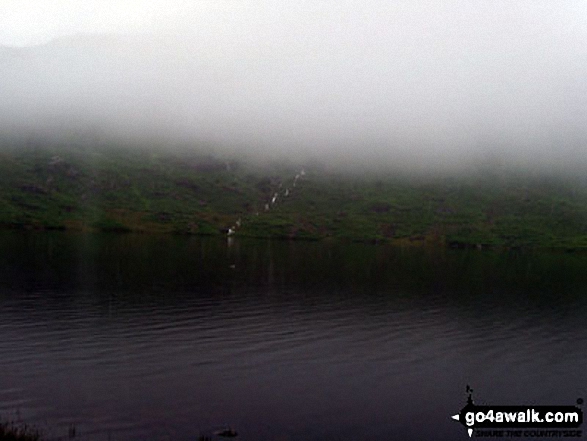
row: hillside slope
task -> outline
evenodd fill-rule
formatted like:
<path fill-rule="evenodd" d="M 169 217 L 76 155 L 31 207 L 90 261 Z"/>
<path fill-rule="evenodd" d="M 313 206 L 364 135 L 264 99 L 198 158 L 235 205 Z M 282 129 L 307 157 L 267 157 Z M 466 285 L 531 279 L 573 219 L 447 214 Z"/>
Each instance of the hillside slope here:
<path fill-rule="evenodd" d="M 222 235 L 232 228 L 237 236 L 270 237 L 298 239 L 320 239 L 328 237 L 347 240 L 446 245 L 457 247 L 477 246 L 580 248 L 587 246 L 587 187 L 577 179 L 562 179 L 529 173 L 493 172 L 458 177 L 452 176 L 411 178 L 397 173 L 353 175 L 331 170 L 320 164 L 276 162 L 260 165 L 250 162 L 196 152 L 114 148 L 104 149 L 24 148 L 7 148 L 0 149 L 0 225 L 6 228 L 55 229 Z"/>

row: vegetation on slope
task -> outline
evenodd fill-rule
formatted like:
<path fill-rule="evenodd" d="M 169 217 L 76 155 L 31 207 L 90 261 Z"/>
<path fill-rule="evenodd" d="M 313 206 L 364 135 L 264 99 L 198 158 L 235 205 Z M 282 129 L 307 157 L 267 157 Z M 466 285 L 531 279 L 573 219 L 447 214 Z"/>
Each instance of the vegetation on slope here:
<path fill-rule="evenodd" d="M 491 170 L 476 174 L 409 177 L 408 173 L 344 174 L 319 164 L 259 163 L 195 152 L 146 149 L 33 148 L 5 147 L 0 150 L 0 225 L 9 228 L 52 229 L 221 235 L 231 228 L 240 236 L 318 239 L 329 237 L 349 240 L 412 243 L 430 243 L 454 246 L 482 246 L 581 248 L 587 246 L 587 186 L 584 181 L 535 173 Z"/>

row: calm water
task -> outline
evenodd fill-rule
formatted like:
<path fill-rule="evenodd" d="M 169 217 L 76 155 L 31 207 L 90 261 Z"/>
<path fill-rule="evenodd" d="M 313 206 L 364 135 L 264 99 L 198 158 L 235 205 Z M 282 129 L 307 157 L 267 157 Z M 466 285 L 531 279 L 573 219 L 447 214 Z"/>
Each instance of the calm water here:
<path fill-rule="evenodd" d="M 29 234 L 9 232 L 0 234 L 0 415 L 38 425 L 54 438 L 67 438 L 69 425 L 75 424 L 77 440 L 192 440 L 229 425 L 238 431 L 240 440 L 468 440 L 464 428 L 449 418 L 465 404 L 465 386 L 470 383 L 480 404 L 574 404 L 578 397 L 587 397 L 587 256 L 575 254 L 540 254 L 451 251 L 401 250 L 385 246 L 277 242 L 121 235 Z"/>

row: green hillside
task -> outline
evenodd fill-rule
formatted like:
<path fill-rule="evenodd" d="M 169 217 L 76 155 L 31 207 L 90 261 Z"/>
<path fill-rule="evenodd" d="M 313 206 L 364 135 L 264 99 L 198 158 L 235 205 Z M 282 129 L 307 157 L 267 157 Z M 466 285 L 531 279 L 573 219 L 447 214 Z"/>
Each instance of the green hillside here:
<path fill-rule="evenodd" d="M 262 165 L 245 160 L 194 152 L 139 149 L 118 149 L 10 148 L 0 148 L 0 225 L 6 228 L 44 229 L 222 235 L 234 226 L 236 236 L 269 237 L 299 239 L 336 239 L 461 247 L 476 246 L 587 248 L 587 185 L 579 179 L 548 177 L 542 174 L 495 170 L 459 176 L 412 177 L 406 172 L 346 174 L 319 164 L 269 161 Z"/>

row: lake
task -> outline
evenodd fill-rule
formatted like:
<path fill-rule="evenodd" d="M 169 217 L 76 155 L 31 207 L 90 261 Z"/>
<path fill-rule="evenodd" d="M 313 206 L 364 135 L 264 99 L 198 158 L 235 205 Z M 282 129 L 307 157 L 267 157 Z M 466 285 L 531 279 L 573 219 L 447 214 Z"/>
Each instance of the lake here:
<path fill-rule="evenodd" d="M 576 253 L 544 253 L 408 248 L 376 245 L 137 235 L 79 234 L 55 232 L 1 232 L 0 245 L 0 416 L 36 425 L 51 439 L 66 439 L 73 424 L 77 440 L 195 440 L 228 426 L 236 430 L 241 441 L 348 440 L 468 440 L 464 427 L 449 418 L 466 404 L 466 385 L 472 386 L 476 403 L 570 405 L 587 396 L 587 255 Z"/>

